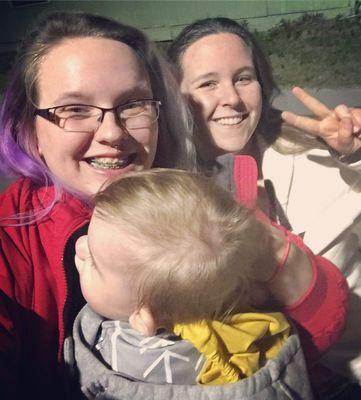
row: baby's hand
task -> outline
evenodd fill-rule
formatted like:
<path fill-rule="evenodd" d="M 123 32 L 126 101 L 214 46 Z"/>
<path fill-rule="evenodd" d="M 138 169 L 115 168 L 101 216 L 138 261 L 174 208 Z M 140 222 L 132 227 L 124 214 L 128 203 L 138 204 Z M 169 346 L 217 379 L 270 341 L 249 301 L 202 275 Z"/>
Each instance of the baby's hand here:
<path fill-rule="evenodd" d="M 350 108 L 344 105 L 339 105 L 332 111 L 322 103 L 299 87 L 294 87 L 292 92 L 308 109 L 314 113 L 315 118 L 302 116 L 286 111 L 282 113 L 282 117 L 285 122 L 312 135 L 322 138 L 329 146 L 342 155 L 349 155 L 361 148 L 361 108 Z"/>

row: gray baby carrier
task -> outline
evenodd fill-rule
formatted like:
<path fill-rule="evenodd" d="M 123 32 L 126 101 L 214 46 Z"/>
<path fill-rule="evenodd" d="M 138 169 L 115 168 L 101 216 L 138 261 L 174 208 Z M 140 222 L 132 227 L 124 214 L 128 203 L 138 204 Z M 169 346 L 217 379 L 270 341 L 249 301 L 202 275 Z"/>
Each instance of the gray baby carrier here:
<path fill-rule="evenodd" d="M 73 338 L 66 338 L 64 352 L 65 361 L 74 374 L 79 374 L 81 390 L 87 399 L 136 400 L 244 400 L 248 399 L 259 400 L 313 399 L 304 358 L 298 335 L 294 333 L 290 335 L 277 356 L 269 361 L 251 377 L 243 379 L 233 384 L 215 386 L 191 385 L 155 384 L 129 380 L 118 374 L 100 360 L 92 350 L 97 339 L 99 328 L 104 319 L 92 311 L 89 307 L 85 306 L 76 319 L 74 325 Z"/>

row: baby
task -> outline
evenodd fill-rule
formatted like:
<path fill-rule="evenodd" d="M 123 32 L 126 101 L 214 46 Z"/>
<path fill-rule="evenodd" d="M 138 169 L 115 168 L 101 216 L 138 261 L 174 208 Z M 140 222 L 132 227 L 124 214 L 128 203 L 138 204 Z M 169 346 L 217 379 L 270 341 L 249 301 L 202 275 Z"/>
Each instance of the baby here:
<path fill-rule="evenodd" d="M 88 304 L 77 317 L 74 327 L 75 356 L 83 392 L 91 398 L 94 393 L 114 385 L 113 377 L 117 378 L 119 394 L 133 381 L 161 384 L 191 385 L 204 384 L 216 385 L 236 382 L 243 378 L 251 376 L 279 353 L 290 335 L 290 327 L 283 314 L 254 312 L 263 301 L 269 300 L 266 283 L 273 275 L 279 261 L 285 258 L 283 241 L 270 225 L 258 220 L 252 211 L 238 204 L 230 194 L 205 177 L 185 171 L 153 169 L 129 174 L 111 183 L 96 196 L 94 213 L 87 234 L 76 242 L 76 262 L 83 294 Z M 302 353 L 297 367 L 303 372 L 303 388 L 309 390 Z"/>

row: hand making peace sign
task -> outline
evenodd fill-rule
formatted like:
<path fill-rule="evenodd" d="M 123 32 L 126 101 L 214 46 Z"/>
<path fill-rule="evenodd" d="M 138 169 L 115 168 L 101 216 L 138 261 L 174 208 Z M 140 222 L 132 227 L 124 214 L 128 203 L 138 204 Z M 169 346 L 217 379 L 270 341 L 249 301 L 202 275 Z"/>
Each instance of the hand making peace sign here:
<path fill-rule="evenodd" d="M 344 105 L 339 105 L 333 111 L 322 103 L 299 87 L 293 87 L 292 92 L 296 98 L 302 102 L 310 111 L 312 111 L 316 118 L 302 116 L 286 111 L 282 113 L 282 117 L 285 122 L 312 135 L 322 138 L 332 149 L 343 155 L 349 155 L 361 148 L 361 108 L 351 108 Z"/>

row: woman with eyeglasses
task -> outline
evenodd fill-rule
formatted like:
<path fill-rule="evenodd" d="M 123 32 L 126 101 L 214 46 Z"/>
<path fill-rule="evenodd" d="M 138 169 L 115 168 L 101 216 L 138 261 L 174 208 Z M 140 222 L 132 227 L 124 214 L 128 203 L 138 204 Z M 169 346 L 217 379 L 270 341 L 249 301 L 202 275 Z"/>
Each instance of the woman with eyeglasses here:
<path fill-rule="evenodd" d="M 74 262 L 74 244 L 77 238 L 84 233 L 91 213 L 91 198 L 108 179 L 154 166 L 192 168 L 191 123 L 175 82 L 166 65 L 145 36 L 138 30 L 103 17 L 79 13 L 55 13 L 43 19 L 24 41 L 4 95 L 1 111 L 0 164 L 2 172 L 21 177 L 0 196 L 0 283 L 1 287 L 0 310 L 0 398 L 64 398 L 64 387 L 59 387 L 62 372 L 58 366 L 65 334 L 69 333 L 70 324 L 83 303 Z"/>
<path fill-rule="evenodd" d="M 128 172 L 157 167 L 195 168 L 192 140 L 192 120 L 166 65 L 143 34 L 136 29 L 106 18 L 82 13 L 54 13 L 41 20 L 24 40 L 3 98 L 0 119 L 0 169 L 19 178 L 0 197 L 0 397 L 6 399 L 27 398 L 64 399 L 67 391 L 63 359 L 64 338 L 70 334 L 74 318 L 84 303 L 74 263 L 75 241 L 86 232 L 91 213 L 92 198 L 109 179 L 119 177 Z M 317 262 L 311 264 L 305 254 L 296 246 L 287 242 L 281 270 L 271 274 L 287 284 L 278 285 L 283 291 L 284 304 L 289 306 L 301 298 L 294 308 L 287 308 L 301 324 L 310 295 L 317 294 L 325 281 L 322 273 L 317 273 Z M 344 280 L 336 269 L 329 266 L 338 285 L 327 286 L 334 298 L 341 299 L 338 308 L 340 316 L 334 324 L 338 331 L 342 328 L 347 298 Z M 126 380 L 125 387 L 132 391 L 130 383 Z"/>

